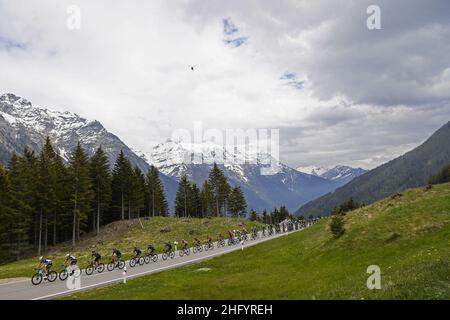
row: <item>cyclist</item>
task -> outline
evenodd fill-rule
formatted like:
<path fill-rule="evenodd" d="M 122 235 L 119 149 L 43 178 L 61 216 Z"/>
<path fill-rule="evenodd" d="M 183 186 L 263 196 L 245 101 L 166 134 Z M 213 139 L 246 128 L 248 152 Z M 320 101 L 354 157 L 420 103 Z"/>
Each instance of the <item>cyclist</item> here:
<path fill-rule="evenodd" d="M 231 241 L 233 238 L 233 233 L 230 229 L 228 232 L 228 236 Z"/>
<path fill-rule="evenodd" d="M 120 260 L 122 254 L 121 253 L 117 248 L 114 248 L 112 252 L 113 252 L 112 254 L 112 258 L 113 262 L 116 262 Z"/>
<path fill-rule="evenodd" d="M 134 258 L 136 259 L 141 257 L 142 252 L 139 248 L 135 247 L 134 248 L 133 252 L 134 254 Z"/>
<path fill-rule="evenodd" d="M 167 253 L 172 251 L 172 246 L 169 242 L 165 242 L 165 252 Z"/>
<path fill-rule="evenodd" d="M 224 238 L 221 232 L 218 237 L 218 241 L 220 242 L 224 240 Z"/>
<path fill-rule="evenodd" d="M 207 238 L 207 243 L 210 244 L 211 244 L 213 239 L 212 239 L 210 235 L 208 233 Z"/>
<path fill-rule="evenodd" d="M 201 244 L 200 240 L 196 237 L 194 239 L 194 246 L 200 246 Z"/>
<path fill-rule="evenodd" d="M 101 256 L 99 253 L 94 250 L 92 250 L 92 254 L 91 255 L 93 259 L 92 264 L 96 266 L 98 266 L 99 262 L 100 262 Z"/>
<path fill-rule="evenodd" d="M 153 244 L 149 244 L 148 247 L 148 255 L 155 255 L 155 250 L 156 252 L 155 246 L 154 248 Z"/>
<path fill-rule="evenodd" d="M 45 279 L 46 279 L 51 268 L 53 264 L 52 260 L 44 258 L 42 255 L 39 259 L 39 261 L 38 268 L 43 269 L 45 273 Z"/>
<path fill-rule="evenodd" d="M 188 248 L 188 241 L 184 239 L 181 241 L 181 246 L 183 250 Z"/>
<path fill-rule="evenodd" d="M 66 259 L 65 261 L 66 265 L 71 266 L 76 265 L 77 261 L 76 257 L 69 253 L 69 254 L 66 255 Z"/>

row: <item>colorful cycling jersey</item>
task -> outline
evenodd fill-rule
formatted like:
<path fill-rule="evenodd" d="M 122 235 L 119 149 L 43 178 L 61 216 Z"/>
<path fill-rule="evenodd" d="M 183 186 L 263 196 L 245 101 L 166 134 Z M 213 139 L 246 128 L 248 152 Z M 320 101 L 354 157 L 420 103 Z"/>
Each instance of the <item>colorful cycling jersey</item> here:
<path fill-rule="evenodd" d="M 120 257 L 121 257 L 121 252 L 118 250 L 114 250 L 113 253 L 115 256 Z"/>
<path fill-rule="evenodd" d="M 52 265 L 53 261 L 52 263 L 52 260 L 48 259 L 42 259 L 41 261 L 41 265 L 42 264 L 46 266 Z"/>

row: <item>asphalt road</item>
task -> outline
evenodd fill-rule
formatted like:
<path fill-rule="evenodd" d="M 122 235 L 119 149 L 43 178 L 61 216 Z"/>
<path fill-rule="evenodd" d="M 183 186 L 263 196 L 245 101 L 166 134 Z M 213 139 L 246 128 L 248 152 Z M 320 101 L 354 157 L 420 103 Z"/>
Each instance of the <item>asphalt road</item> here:
<path fill-rule="evenodd" d="M 105 286 L 110 284 L 124 281 L 123 270 L 116 269 L 110 272 L 106 269 L 101 273 L 95 273 L 89 276 L 82 272 L 80 278 L 80 287 L 76 289 L 68 289 L 66 282 L 58 279 L 52 283 L 44 281 L 39 285 L 35 286 L 28 280 L 0 284 L 0 300 L 29 300 L 50 299 L 97 287 Z M 302 230 L 300 229 L 295 231 L 282 233 L 263 237 L 260 233 L 256 240 L 247 240 L 242 247 L 241 244 L 217 248 L 217 243 L 214 244 L 214 249 L 193 254 L 192 249 L 190 255 L 181 257 L 176 253 L 173 259 L 162 260 L 160 254 L 156 263 L 151 262 L 142 266 L 138 265 L 133 268 L 126 262 L 126 269 L 127 271 L 126 280 L 141 276 L 197 262 L 234 251 L 254 245 L 272 239 L 288 235 L 288 234 Z"/>

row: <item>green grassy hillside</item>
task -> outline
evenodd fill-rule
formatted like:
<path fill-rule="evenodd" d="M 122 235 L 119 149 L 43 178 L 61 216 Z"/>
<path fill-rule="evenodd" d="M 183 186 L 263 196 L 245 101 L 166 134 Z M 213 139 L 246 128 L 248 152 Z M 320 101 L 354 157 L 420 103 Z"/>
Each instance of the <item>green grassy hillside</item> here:
<path fill-rule="evenodd" d="M 180 242 L 181 238 L 190 241 L 197 237 L 203 241 L 209 233 L 215 239 L 219 233 L 226 234 L 227 230 L 241 228 L 239 225 L 242 224 L 249 230 L 257 223 L 246 220 L 241 220 L 229 218 L 193 219 L 158 217 L 148 220 L 141 220 L 142 224 L 137 220 L 129 221 L 121 221 L 110 224 L 102 228 L 99 236 L 88 235 L 79 242 L 75 250 L 71 250 L 70 244 L 60 245 L 52 249 L 46 256 L 54 261 L 54 269 L 60 271 L 65 255 L 70 252 L 74 254 L 78 259 L 80 267 L 84 267 L 90 258 L 91 248 L 95 247 L 103 257 L 102 261 L 107 262 L 114 247 L 119 248 L 126 259 L 131 257 L 134 246 L 138 246 L 143 250 L 147 249 L 148 244 L 153 243 L 159 252 L 163 249 L 164 243 L 176 241 Z M 0 266 L 0 279 L 20 277 L 31 277 L 38 260 L 38 256 Z"/>
<path fill-rule="evenodd" d="M 346 231 L 339 239 L 333 239 L 328 229 L 329 219 L 324 219 L 309 229 L 239 251 L 199 263 L 131 280 L 127 282 L 73 295 L 70 299 L 450 299 L 450 184 L 442 184 L 428 190 L 421 188 L 406 191 L 400 196 L 383 200 L 345 215 Z M 366 272 L 369 265 L 378 265 L 381 269 L 381 290 L 369 290 L 365 284 L 369 276 Z"/>

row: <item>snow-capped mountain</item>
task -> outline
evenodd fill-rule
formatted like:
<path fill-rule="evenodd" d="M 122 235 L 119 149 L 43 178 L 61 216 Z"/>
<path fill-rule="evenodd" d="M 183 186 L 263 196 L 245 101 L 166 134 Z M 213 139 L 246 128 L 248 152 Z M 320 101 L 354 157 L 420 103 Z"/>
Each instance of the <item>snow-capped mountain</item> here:
<path fill-rule="evenodd" d="M 271 209 L 276 206 L 285 205 L 292 211 L 305 203 L 335 189 L 340 186 L 340 182 L 300 172 L 281 163 L 276 163 L 270 155 L 240 150 L 229 150 L 211 143 L 194 144 L 194 145 L 169 140 L 154 147 L 149 153 L 137 153 L 131 149 L 115 135 L 107 131 L 98 120 L 91 121 L 69 112 L 57 112 L 33 105 L 27 100 L 12 94 L 2 94 L 0 98 L 0 163 L 7 163 L 13 152 L 21 154 L 25 147 L 39 153 L 48 135 L 56 151 L 68 162 L 78 140 L 90 156 L 101 145 L 107 154 L 112 166 L 121 150 L 131 162 L 146 173 L 150 163 L 159 168 L 169 204 L 172 210 L 179 177 L 184 173 L 199 186 L 206 180 L 214 162 L 218 163 L 232 186 L 241 186 L 247 198 L 248 207 L 256 210 Z M 277 171 L 275 174 L 265 175 L 271 161 L 276 164 Z"/>
<path fill-rule="evenodd" d="M 338 165 L 330 169 L 325 167 L 316 167 L 312 166 L 302 167 L 298 167 L 297 170 L 301 172 L 308 173 L 314 175 L 319 176 L 325 179 L 334 181 L 338 182 L 343 185 L 349 182 L 353 179 L 367 172 L 367 170 L 360 168 L 355 168 L 343 165 Z"/>
<path fill-rule="evenodd" d="M 121 150 L 133 164 L 145 172 L 148 170 L 148 165 L 143 159 L 139 157 L 124 143 L 116 136 L 105 129 L 99 121 L 91 121 L 69 112 L 58 112 L 35 106 L 25 99 L 12 94 L 2 94 L 0 98 L 0 161 L 5 162 L 13 152 L 21 154 L 26 147 L 39 153 L 48 135 L 55 149 L 66 161 L 70 160 L 70 155 L 79 140 L 88 154 L 92 155 L 100 145 L 107 154 L 111 165 L 113 164 Z"/>
<path fill-rule="evenodd" d="M 281 163 L 277 165 L 277 173 L 268 175 L 262 173 L 264 169 L 269 167 L 270 161 L 276 161 L 268 155 L 256 152 L 250 152 L 242 150 L 229 150 L 219 145 L 208 142 L 196 144 L 168 140 L 165 142 L 157 145 L 149 152 L 142 154 L 148 163 L 154 165 L 163 173 L 178 180 L 185 173 L 190 180 L 201 186 L 207 177 L 215 161 L 226 175 L 230 184 L 241 187 L 245 194 L 248 202 L 248 207 L 256 210 L 271 209 L 276 206 L 285 205 L 292 210 L 298 203 L 305 203 L 338 187 L 339 183 L 316 176 L 302 173 Z"/>
<path fill-rule="evenodd" d="M 320 176 L 330 170 L 330 169 L 326 167 L 308 166 L 303 166 L 305 167 L 299 166 L 301 167 L 297 167 L 296 170 L 301 172 L 317 176 Z"/>

